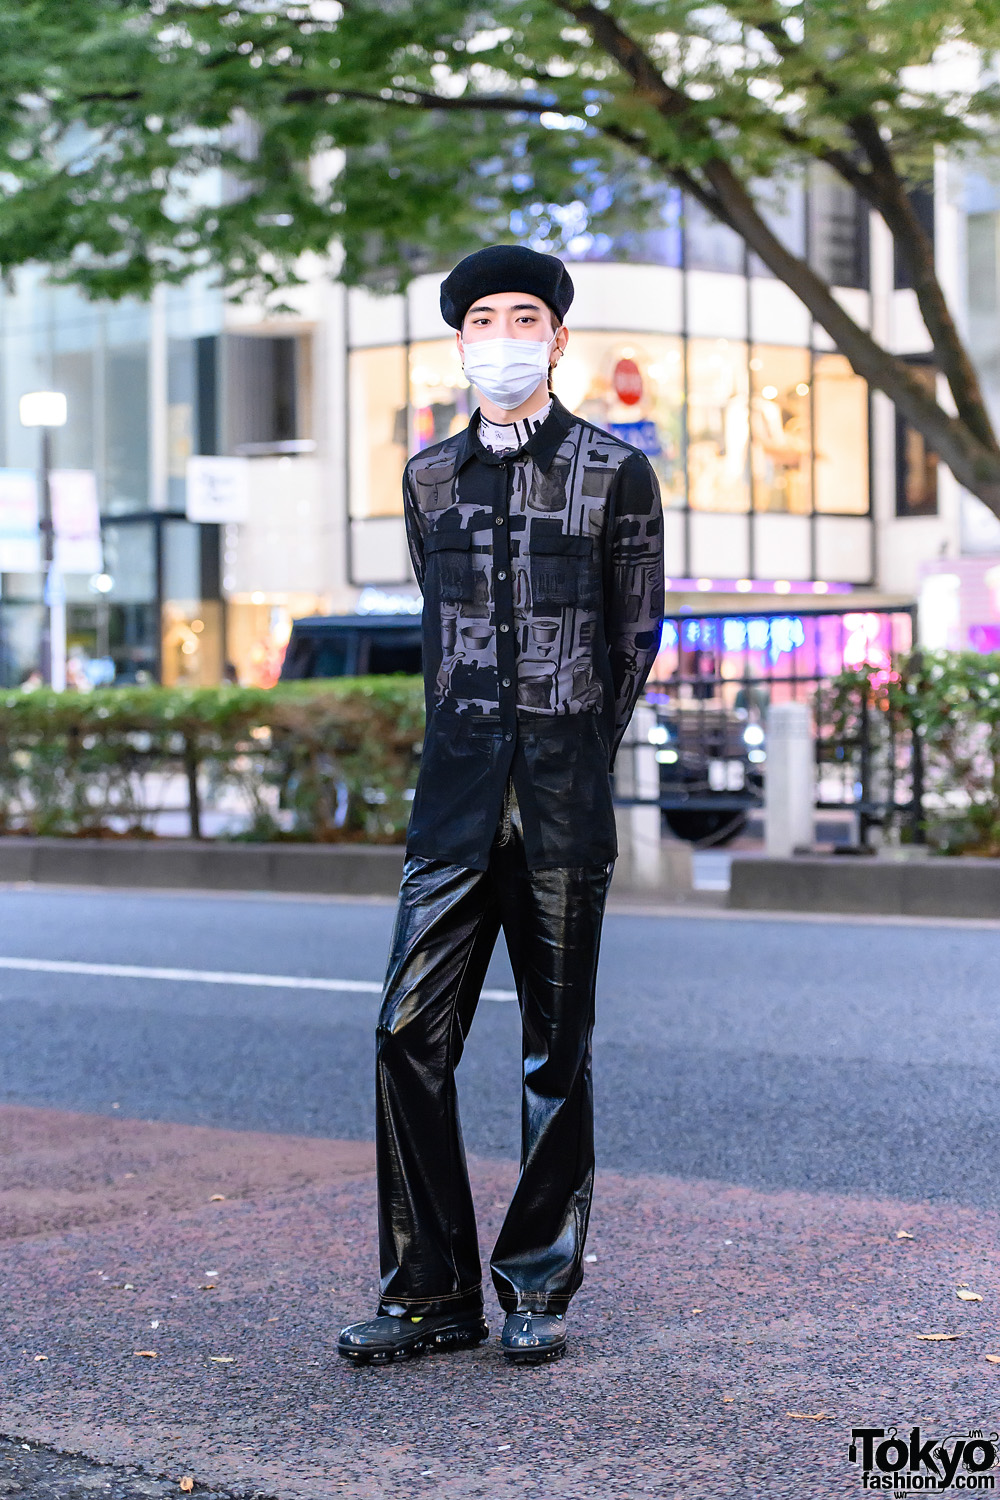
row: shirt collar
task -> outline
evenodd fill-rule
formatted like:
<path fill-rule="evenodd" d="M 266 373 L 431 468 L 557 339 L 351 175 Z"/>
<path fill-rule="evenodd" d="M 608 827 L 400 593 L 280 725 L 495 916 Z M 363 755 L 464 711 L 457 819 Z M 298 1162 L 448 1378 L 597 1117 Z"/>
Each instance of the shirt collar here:
<path fill-rule="evenodd" d="M 548 472 L 559 448 L 575 419 L 554 394 L 551 409 L 546 419 L 516 454 L 529 454 L 542 472 Z M 478 408 L 468 426 L 459 436 L 456 454 L 458 470 L 473 457 L 489 465 L 498 465 L 516 455 L 511 452 L 493 453 L 483 445 L 478 436 L 479 414 Z"/>

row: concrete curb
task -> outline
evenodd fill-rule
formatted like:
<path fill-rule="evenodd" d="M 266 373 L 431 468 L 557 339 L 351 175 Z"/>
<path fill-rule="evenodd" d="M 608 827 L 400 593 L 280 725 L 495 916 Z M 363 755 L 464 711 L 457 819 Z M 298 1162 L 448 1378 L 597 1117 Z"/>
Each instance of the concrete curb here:
<path fill-rule="evenodd" d="M 0 842 L 0 881 L 127 888 L 176 888 L 330 894 L 395 896 L 398 892 L 403 862 L 402 846 L 241 844 L 175 839 L 158 841 L 1 837 Z"/>
<path fill-rule="evenodd" d="M 316 844 L 258 844 L 170 839 L 148 841 L 25 837 L 0 837 L 0 884 L 30 883 L 115 889 L 167 889 L 395 898 L 398 894 L 404 860 L 403 846 Z M 680 863 L 669 845 L 659 883 L 637 881 L 627 858 L 619 859 L 611 894 L 611 901 L 653 905 L 667 901 L 696 901 L 690 886 L 690 852 L 680 845 Z"/>
<path fill-rule="evenodd" d="M 738 857 L 733 859 L 728 905 L 731 909 L 846 914 L 871 914 L 990 919 L 1000 918 L 1000 860 L 965 857 L 933 857 L 910 859 L 800 856 L 791 858 Z"/>

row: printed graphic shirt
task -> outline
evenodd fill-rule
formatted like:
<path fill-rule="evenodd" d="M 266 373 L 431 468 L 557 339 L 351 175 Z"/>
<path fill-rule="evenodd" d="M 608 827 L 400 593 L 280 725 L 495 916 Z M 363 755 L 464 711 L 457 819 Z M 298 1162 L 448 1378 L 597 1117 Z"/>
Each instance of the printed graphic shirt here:
<path fill-rule="evenodd" d="M 515 422 L 504 424 L 495 423 L 487 419 L 480 414 L 478 431 L 481 443 L 492 452 L 512 452 L 523 446 L 537 429 L 543 424 L 550 412 L 552 404 L 550 399 L 539 411 Z"/>
<path fill-rule="evenodd" d="M 513 780 L 523 818 L 529 863 L 533 868 L 607 862 L 616 854 L 610 775 L 615 753 L 658 650 L 663 607 L 662 515 L 657 480 L 641 452 L 571 414 L 554 397 L 547 416 L 516 450 L 493 452 L 481 440 L 478 412 L 466 430 L 411 458 L 404 474 L 404 514 L 414 570 L 424 594 L 423 625 L 427 731 L 407 841 L 408 852 L 485 869 L 509 775 Z"/>

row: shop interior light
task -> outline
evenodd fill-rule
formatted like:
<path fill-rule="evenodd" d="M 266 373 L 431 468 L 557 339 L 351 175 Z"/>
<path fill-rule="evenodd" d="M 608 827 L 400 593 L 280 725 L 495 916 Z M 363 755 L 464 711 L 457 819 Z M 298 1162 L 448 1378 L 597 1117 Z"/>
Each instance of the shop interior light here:
<path fill-rule="evenodd" d="M 264 592 L 260 591 L 255 591 L 251 593 L 251 603 L 255 605 L 263 605 L 266 601 L 266 596 Z"/>
<path fill-rule="evenodd" d="M 559 397 L 570 410 L 574 410 L 585 400 L 591 381 L 590 371 L 584 360 L 572 354 L 565 354 L 556 365 L 553 375 L 554 383 L 558 385 Z"/>
<path fill-rule="evenodd" d="M 748 725 L 743 734 L 743 738 L 745 743 L 750 746 L 758 746 L 763 744 L 765 736 L 763 728 L 759 725 Z"/>
<path fill-rule="evenodd" d="M 774 385 L 767 385 L 761 388 L 762 397 L 767 400 L 773 400 L 777 398 L 778 390 Z"/>
<path fill-rule="evenodd" d="M 737 592 L 744 593 L 752 592 L 752 584 L 750 579 L 741 578 L 736 581 L 735 587 Z"/>
<path fill-rule="evenodd" d="M 660 725 L 656 725 L 648 730 L 647 738 L 649 743 L 662 745 L 667 743 L 670 738 L 670 733 L 666 726 Z"/>
<path fill-rule="evenodd" d="M 99 594 L 107 594 L 113 589 L 114 583 L 113 578 L 108 574 L 103 572 L 91 576 L 89 580 L 89 585 L 90 589 Z"/>
<path fill-rule="evenodd" d="M 789 581 L 785 580 L 776 580 L 773 585 L 775 593 L 786 594 L 791 592 L 791 585 Z"/>
<path fill-rule="evenodd" d="M 64 393 L 53 391 L 36 391 L 22 395 L 19 400 L 19 413 L 21 424 L 27 427 L 60 427 L 67 422 L 67 399 Z"/>
<path fill-rule="evenodd" d="M 713 587 L 712 580 L 707 578 L 699 578 L 697 581 L 697 587 L 698 591 L 705 592 L 711 591 Z"/>
<path fill-rule="evenodd" d="M 796 393 L 801 396 L 804 396 L 808 394 L 810 388 L 808 384 L 804 382 L 800 382 L 796 387 Z"/>
<path fill-rule="evenodd" d="M 828 592 L 828 584 L 824 581 L 818 581 L 813 583 L 813 592 L 817 594 L 824 594 Z"/>

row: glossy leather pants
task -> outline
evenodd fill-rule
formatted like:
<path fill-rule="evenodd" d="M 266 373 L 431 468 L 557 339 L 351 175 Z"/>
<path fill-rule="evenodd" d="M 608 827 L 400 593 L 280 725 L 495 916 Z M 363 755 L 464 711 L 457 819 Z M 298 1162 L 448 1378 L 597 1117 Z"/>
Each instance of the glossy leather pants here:
<path fill-rule="evenodd" d="M 591 1204 L 594 1164 L 591 1042 L 600 934 L 611 866 L 603 865 L 529 871 L 526 865 L 516 800 L 510 791 L 486 872 L 421 857 L 408 857 L 405 865 L 377 1034 L 376 1128 L 381 1276 L 380 1312 L 405 1310 L 412 1315 L 478 1312 L 483 1304 L 477 1231 L 459 1120 L 455 1075 L 499 930 L 503 928 L 516 984 L 522 1021 L 523 1062 L 520 1176 L 490 1262 L 493 1282 L 503 1310 L 563 1311 L 582 1281 L 582 1260 Z"/>

